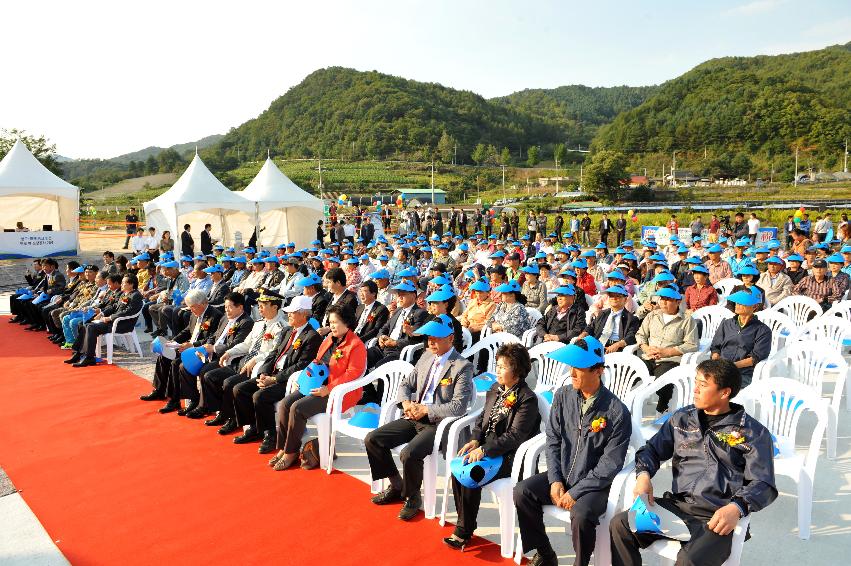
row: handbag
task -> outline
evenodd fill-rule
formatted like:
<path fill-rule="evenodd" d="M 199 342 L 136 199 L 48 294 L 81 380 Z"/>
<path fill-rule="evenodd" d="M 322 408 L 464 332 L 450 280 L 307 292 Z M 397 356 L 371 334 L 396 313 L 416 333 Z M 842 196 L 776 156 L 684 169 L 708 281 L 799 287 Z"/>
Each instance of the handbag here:
<path fill-rule="evenodd" d="M 314 438 L 306 442 L 302 448 L 300 455 L 300 462 L 301 468 L 308 470 L 318 468 L 320 464 L 319 453 L 319 440 Z"/>

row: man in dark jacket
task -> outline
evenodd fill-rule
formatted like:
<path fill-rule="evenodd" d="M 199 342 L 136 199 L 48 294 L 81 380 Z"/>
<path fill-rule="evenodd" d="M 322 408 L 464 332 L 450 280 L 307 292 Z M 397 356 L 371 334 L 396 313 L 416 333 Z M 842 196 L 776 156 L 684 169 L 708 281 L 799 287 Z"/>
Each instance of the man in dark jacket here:
<path fill-rule="evenodd" d="M 740 373 L 732 362 L 725 360 L 706 360 L 697 367 L 694 397 L 695 403 L 674 413 L 637 453 L 635 457 L 637 480 L 632 497 L 645 496 L 651 506 L 658 505 L 681 518 L 689 530 L 690 540 L 682 544 L 676 563 L 719 566 L 725 562 L 731 550 L 732 534 L 740 518 L 766 507 L 779 495 L 775 485 L 773 462 L 773 442 L 770 432 L 739 405 L 730 403 L 730 399 L 738 394 L 741 384 Z M 614 516 L 610 526 L 612 541 L 612 565 L 617 566 L 638 566 L 642 564 L 640 551 L 664 536 L 632 532 L 626 511 Z M 654 499 L 652 477 L 666 460 L 672 460 L 673 480 L 671 492 Z"/>
<path fill-rule="evenodd" d="M 635 315 L 624 308 L 629 293 L 622 286 L 616 285 L 605 289 L 610 307 L 603 310 L 593 318 L 578 337 L 583 338 L 590 335 L 598 339 L 604 346 L 606 354 L 621 351 L 625 347 L 636 343 L 636 334 L 641 322 Z"/>
<path fill-rule="evenodd" d="M 288 306 L 281 309 L 287 313 L 289 327 L 283 334 L 277 347 L 260 363 L 254 373 L 257 377 L 241 383 L 234 388 L 234 406 L 237 425 L 241 427 L 248 425 L 248 429 L 241 435 L 241 444 L 262 438 L 259 453 L 263 454 L 273 451 L 276 445 L 275 404 L 286 396 L 288 381 L 292 374 L 306 368 L 314 358 L 323 339 L 308 322 L 311 315 L 311 299 L 303 295 L 294 298 Z"/>
<path fill-rule="evenodd" d="M 391 318 L 379 329 L 377 345 L 370 347 L 367 352 L 368 368 L 372 369 L 384 363 L 398 359 L 403 348 L 410 345 L 424 342 L 425 338 L 414 334 L 417 329 L 425 323 L 428 315 L 426 311 L 416 304 L 417 290 L 415 286 L 408 281 L 404 281 L 393 287 L 397 297 L 397 307 Z"/>
<path fill-rule="evenodd" d="M 357 322 L 354 330 L 364 343 L 378 336 L 379 331 L 389 318 L 389 311 L 387 307 L 377 301 L 378 286 L 376 282 L 370 279 L 362 283 L 359 290 L 360 298 L 360 303 L 355 312 L 355 319 Z"/>
<path fill-rule="evenodd" d="M 572 285 L 566 285 L 557 288 L 552 292 L 556 294 L 556 304 L 548 309 L 545 315 L 536 322 L 536 332 L 539 338 L 545 341 L 558 341 L 566 343 L 580 335 L 585 327 L 585 311 L 578 308 L 575 302 L 576 288 Z"/>
<path fill-rule="evenodd" d="M 575 564 L 585 566 L 589 563 L 596 541 L 596 530 L 600 517 L 605 513 L 612 482 L 623 466 L 632 431 L 630 415 L 626 406 L 600 382 L 604 368 L 604 346 L 594 337 L 587 337 L 547 355 L 570 366 L 572 387 L 562 387 L 555 392 L 546 430 L 547 472 L 537 474 L 517 484 L 513 490 L 524 554 L 536 548 L 537 553 L 529 564 L 557 566 L 557 558 L 546 534 L 543 518 L 543 505 L 555 505 L 570 512 L 573 548 L 576 554 Z"/>
<path fill-rule="evenodd" d="M 201 253 L 204 255 L 212 254 L 214 241 L 212 237 L 211 232 L 212 227 L 211 224 L 205 224 L 204 229 L 201 234 Z"/>
<path fill-rule="evenodd" d="M 74 353 L 72 357 L 64 362 L 76 367 L 84 367 L 96 365 L 95 356 L 95 349 L 98 336 L 113 332 L 113 320 L 141 312 L 143 300 L 138 290 L 138 280 L 134 274 L 126 274 L 122 280 L 121 288 L 122 294 L 119 300 L 100 311 L 92 322 L 87 323 L 78 336 L 73 347 Z M 131 332 L 137 319 L 133 318 L 119 322 L 116 331 L 120 333 Z"/>
<path fill-rule="evenodd" d="M 727 301 L 735 305 L 736 316 L 722 321 L 715 333 L 710 346 L 711 359 L 723 359 L 733 362 L 739 370 L 743 387 L 750 385 L 755 365 L 769 356 L 771 350 L 772 332 L 768 326 L 754 317 L 755 307 L 763 302 L 760 294 L 744 289 L 728 296 Z"/>

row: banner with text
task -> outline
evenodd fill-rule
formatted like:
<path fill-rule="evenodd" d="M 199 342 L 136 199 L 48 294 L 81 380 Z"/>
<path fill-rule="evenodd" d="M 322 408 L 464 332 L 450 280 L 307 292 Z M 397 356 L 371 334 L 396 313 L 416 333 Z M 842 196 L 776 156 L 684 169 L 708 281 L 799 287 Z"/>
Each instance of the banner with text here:
<path fill-rule="evenodd" d="M 77 233 L 73 231 L 53 231 L 49 232 L 35 231 L 28 232 L 0 232 L 0 259 L 35 258 L 57 256 L 73 256 L 77 255 L 78 244 Z"/>
<path fill-rule="evenodd" d="M 664 226 L 641 226 L 641 239 L 645 241 L 649 237 L 655 237 L 656 244 L 667 245 L 670 243 L 670 232 L 668 228 Z M 757 243 L 764 243 L 777 238 L 778 230 L 775 226 L 766 228 L 759 228 L 757 236 Z M 690 229 L 680 227 L 678 230 L 678 236 L 683 243 L 687 244 L 691 244 L 692 233 Z M 709 234 L 709 229 L 702 230 L 702 237 L 705 244 Z"/>

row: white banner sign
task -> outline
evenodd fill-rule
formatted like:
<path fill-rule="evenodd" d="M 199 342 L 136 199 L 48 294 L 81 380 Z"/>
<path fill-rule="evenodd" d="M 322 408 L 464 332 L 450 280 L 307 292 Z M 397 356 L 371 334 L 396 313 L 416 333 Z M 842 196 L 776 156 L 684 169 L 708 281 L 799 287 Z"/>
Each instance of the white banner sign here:
<path fill-rule="evenodd" d="M 58 256 L 77 256 L 77 233 L 73 231 L 52 231 L 48 232 L 38 231 L 28 232 L 0 232 L 0 259 L 32 258 Z"/>

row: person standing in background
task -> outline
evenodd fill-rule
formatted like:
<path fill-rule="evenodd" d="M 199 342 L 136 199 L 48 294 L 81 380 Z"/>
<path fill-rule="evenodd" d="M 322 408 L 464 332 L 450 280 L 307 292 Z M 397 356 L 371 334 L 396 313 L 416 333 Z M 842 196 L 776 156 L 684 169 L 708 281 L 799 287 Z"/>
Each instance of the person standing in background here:
<path fill-rule="evenodd" d="M 127 250 L 131 239 L 137 231 L 139 219 L 135 207 L 131 207 L 129 213 L 125 217 L 125 224 L 126 238 L 122 249 Z"/>
<path fill-rule="evenodd" d="M 720 229 L 720 222 L 716 214 L 712 214 L 709 226 L 709 234 L 708 238 L 710 243 L 714 243 L 718 242 L 719 233 Z"/>
<path fill-rule="evenodd" d="M 760 222 L 758 218 L 756 213 L 751 213 L 750 217 L 747 222 L 748 226 L 748 235 L 750 239 L 751 245 L 755 245 L 757 240 L 758 233 L 760 228 Z"/>
<path fill-rule="evenodd" d="M 181 253 L 184 255 L 194 256 L 194 240 L 190 231 L 191 227 L 188 223 L 183 226 L 184 230 L 181 235 Z"/>
<path fill-rule="evenodd" d="M 625 214 L 621 211 L 619 218 L 615 221 L 616 239 L 616 245 L 620 246 L 625 240 L 627 226 L 627 222 L 625 218 Z"/>

